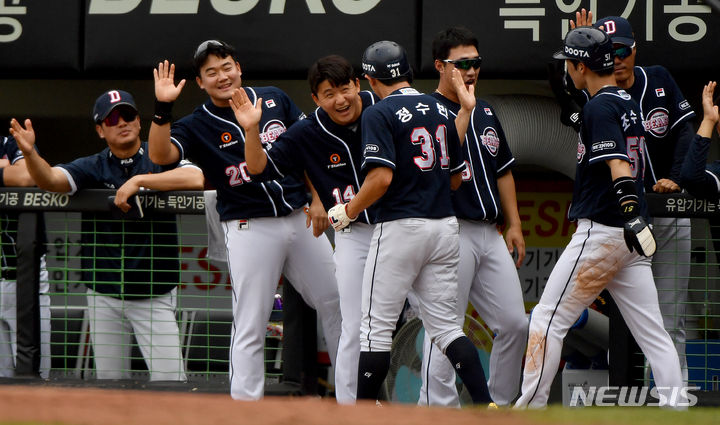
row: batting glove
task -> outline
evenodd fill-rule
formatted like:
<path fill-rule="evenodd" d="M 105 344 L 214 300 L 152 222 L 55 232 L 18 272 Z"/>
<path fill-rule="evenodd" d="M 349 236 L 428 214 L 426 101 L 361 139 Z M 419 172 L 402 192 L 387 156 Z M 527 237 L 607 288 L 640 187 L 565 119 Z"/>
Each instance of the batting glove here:
<path fill-rule="evenodd" d="M 328 212 L 328 218 L 331 226 L 337 231 L 341 230 L 357 219 L 357 217 L 351 219 L 347 213 L 347 203 L 343 204 L 338 204 L 331 208 Z"/>
<path fill-rule="evenodd" d="M 639 254 L 646 257 L 650 257 L 656 252 L 656 243 L 654 235 L 649 226 L 641 216 L 638 216 L 626 222 L 624 226 L 624 237 L 628 248 L 632 253 L 634 248 Z"/>

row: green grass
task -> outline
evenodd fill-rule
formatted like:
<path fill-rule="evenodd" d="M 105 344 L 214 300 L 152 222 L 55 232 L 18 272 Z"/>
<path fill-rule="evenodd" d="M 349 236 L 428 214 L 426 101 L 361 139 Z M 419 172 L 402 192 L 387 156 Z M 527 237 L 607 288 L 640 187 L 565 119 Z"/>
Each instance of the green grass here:
<path fill-rule="evenodd" d="M 693 407 L 686 411 L 673 411 L 665 408 L 649 407 L 600 407 L 566 408 L 559 406 L 552 406 L 544 410 L 531 410 L 514 412 L 519 416 L 524 417 L 540 424 L 550 423 L 555 424 L 610 425 L 670 425 L 701 424 L 720 424 L 720 408 L 706 407 Z"/>

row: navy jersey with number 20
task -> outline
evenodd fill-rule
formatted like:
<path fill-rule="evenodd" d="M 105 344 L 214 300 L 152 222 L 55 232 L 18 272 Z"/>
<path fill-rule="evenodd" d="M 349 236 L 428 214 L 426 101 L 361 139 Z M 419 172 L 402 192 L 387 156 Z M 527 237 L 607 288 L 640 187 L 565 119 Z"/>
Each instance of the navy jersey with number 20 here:
<path fill-rule="evenodd" d="M 460 145 L 453 117 L 445 106 L 433 97 L 420 93 L 409 86 L 398 90 L 364 112 L 362 118 L 363 170 L 379 166 L 393 168 L 393 179 L 386 193 L 377 203 L 377 223 L 404 218 L 440 218 L 454 215 L 451 199 L 450 175 L 463 171 L 465 165 L 460 154 Z"/>

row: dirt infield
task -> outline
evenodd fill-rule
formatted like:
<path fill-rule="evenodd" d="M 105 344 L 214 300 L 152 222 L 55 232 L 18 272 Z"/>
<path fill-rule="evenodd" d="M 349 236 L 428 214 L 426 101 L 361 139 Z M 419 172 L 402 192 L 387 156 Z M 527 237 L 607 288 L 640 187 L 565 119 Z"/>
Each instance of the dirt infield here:
<path fill-rule="evenodd" d="M 112 390 L 89 388 L 58 388 L 15 386 L 0 386 L 0 422 L 25 421 L 53 424 L 94 425 L 200 425 L 204 424 L 221 425 L 225 424 L 332 425 L 391 424 L 395 425 L 450 424 L 456 425 L 477 424 L 492 425 L 496 424 L 511 425 L 533 423 L 517 417 L 506 411 L 490 411 L 479 409 L 455 409 L 421 408 L 405 405 L 385 405 L 381 408 L 369 403 L 362 403 L 356 406 L 339 406 L 331 399 L 268 397 L 259 402 L 240 402 L 231 400 L 229 395 L 180 393 L 129 390 Z"/>

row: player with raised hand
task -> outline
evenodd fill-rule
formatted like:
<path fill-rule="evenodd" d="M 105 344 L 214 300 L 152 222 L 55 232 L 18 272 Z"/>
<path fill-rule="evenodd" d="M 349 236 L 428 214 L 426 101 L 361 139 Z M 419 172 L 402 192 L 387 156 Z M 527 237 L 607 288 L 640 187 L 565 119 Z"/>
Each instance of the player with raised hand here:
<path fill-rule="evenodd" d="M 688 192 L 694 196 L 702 198 L 716 199 L 720 191 L 720 160 L 706 165 L 714 127 L 720 135 L 720 118 L 717 105 L 713 103 L 713 94 L 717 84 L 714 80 L 704 86 L 702 94 L 703 118 L 684 161 L 681 176 L 682 185 Z"/>
<path fill-rule="evenodd" d="M 464 334 L 457 318 L 458 227 L 451 201 L 451 191 L 460 185 L 464 166 L 454 119 L 445 106 L 432 97 L 420 93 L 411 87 L 412 73 L 404 48 L 392 41 L 381 41 L 368 46 L 363 55 L 362 64 L 365 75 L 373 90 L 382 100 L 364 112 L 362 118 L 363 169 L 368 173 L 358 192 L 349 202 L 336 205 L 327 213 L 335 231 L 340 232 L 372 205 L 376 207 L 376 223 L 363 276 L 362 298 L 361 349 L 359 362 L 357 398 L 375 400 L 389 369 L 392 333 L 409 291 L 414 290 L 419 304 L 419 314 L 432 340 L 451 361 L 476 403 L 490 403 L 484 373 L 475 347 Z"/>
<path fill-rule="evenodd" d="M 326 339 L 331 362 L 335 363 L 341 325 L 338 290 L 333 271 L 332 248 L 327 238 L 314 238 L 312 232 L 307 230 L 304 208 L 307 204 L 307 194 L 301 175 L 288 175 L 278 180 L 255 182 L 248 173 L 244 145 L 246 137 L 253 135 L 269 146 L 292 125 L 305 116 L 284 92 L 274 87 L 242 87 L 241 69 L 232 46 L 220 40 L 209 40 L 200 44 L 195 51 L 193 61 L 197 85 L 208 94 L 208 100 L 189 115 L 171 124 L 171 105 L 180 93 L 184 82 L 174 84 L 173 66 L 166 61 L 159 64 L 156 70 L 156 109 L 149 137 L 150 155 L 154 162 L 163 164 L 187 157 L 193 158 L 217 192 L 217 208 L 224 231 L 230 277 L 233 290 L 233 322 L 230 351 L 230 393 L 235 400 L 259 400 L 264 394 L 264 346 L 267 322 L 271 313 L 277 284 L 282 274 L 286 276 L 308 304 L 318 312 Z M 249 110 L 259 115 L 259 125 L 246 132 L 229 105 L 236 88 L 241 90 L 248 96 Z"/>
<path fill-rule="evenodd" d="M 437 90 L 431 95 L 447 108 L 455 121 L 462 144 L 462 156 L 467 168 L 462 174 L 464 183 L 453 194 L 453 205 L 459 224 L 460 248 L 457 315 L 459 325 L 463 325 L 469 299 L 495 335 L 490 360 L 490 380 L 488 385 L 493 401 L 500 406 L 509 405 L 517 395 L 522 371 L 522 360 L 527 340 L 527 326 L 522 291 L 516 268 L 521 265 L 525 254 L 525 247 L 517 205 L 514 180 L 510 170 L 515 160 L 509 148 L 500 122 L 492 107 L 486 102 L 475 97 L 474 89 L 481 63 L 478 48 L 478 39 L 465 27 L 453 27 L 438 33 L 433 40 L 432 49 L 435 68 L 440 75 Z M 452 364 L 437 349 L 426 335 L 421 376 L 423 381 L 418 404 L 431 405 L 460 406 Z M 507 223 L 506 240 L 498 233 L 497 225 Z M 511 255 L 517 251 L 517 260 L 514 265 Z"/>
<path fill-rule="evenodd" d="M 629 94 L 615 85 L 612 41 L 604 31 L 590 27 L 577 27 L 566 35 L 562 51 L 556 53 L 553 58 L 566 60 L 568 71 L 577 89 L 586 89 L 591 97 L 583 109 L 583 119 L 578 146 L 576 176 L 569 218 L 578 221 L 578 228 L 552 271 L 539 302 L 532 312 L 521 395 L 515 407 L 542 407 L 546 405 L 551 385 L 559 364 L 563 339 L 584 308 L 590 304 L 604 288 L 609 290 L 630 329 L 650 363 L 657 388 L 664 398 L 660 403 L 680 407 L 684 401 L 680 391 L 683 384 L 678 357 L 669 335 L 663 327 L 649 257 L 655 253 L 655 241 L 648 225 L 643 183 L 644 163 L 644 129 L 639 107 Z"/>
<path fill-rule="evenodd" d="M 130 379 L 131 330 L 135 336 L 148 368 L 151 380 L 182 381 L 186 379 L 175 312 L 178 275 L 179 264 L 177 256 L 177 229 L 175 223 L 166 217 L 154 223 L 145 221 L 120 221 L 107 212 L 83 212 L 82 217 L 82 279 L 87 287 L 88 318 L 96 372 L 98 379 Z M 15 118 L 11 122 L 11 131 L 24 155 L 29 173 L 41 189 L 72 194 L 82 189 L 117 188 L 114 205 L 126 212 L 130 209 L 128 198 L 143 188 L 158 190 L 200 190 L 203 186 L 203 175 L 198 168 L 186 161 L 179 161 L 163 166 L 152 163 L 147 154 L 147 144 L 140 139 L 140 121 L 137 108 L 131 94 L 121 90 L 110 90 L 99 96 L 93 109 L 93 119 L 98 136 L 107 142 L 107 148 L 95 154 L 52 167 L 35 151 L 35 133 L 29 118 L 22 126 Z"/>
<path fill-rule="evenodd" d="M 249 172 L 255 181 L 281 178 L 285 175 L 306 173 L 324 206 L 323 212 L 354 197 L 363 181 L 360 119 L 362 112 L 375 103 L 376 97 L 370 92 L 360 90 L 360 84 L 349 61 L 340 56 L 331 55 L 319 59 L 310 67 L 308 74 L 311 96 L 318 107 L 308 118 L 294 125 L 274 142 L 271 149 L 264 150 L 255 131 L 247 131 L 245 154 Z M 358 359 L 360 352 L 360 322 L 363 273 L 373 231 L 373 211 L 366 211 L 350 226 L 335 235 L 335 249 L 334 256 L 342 317 L 342 330 L 335 372 L 335 394 L 339 403 L 354 403 L 356 396 Z M 236 90 L 231 105 L 236 110 L 236 117 L 244 128 L 256 127 L 260 117 L 256 108 L 252 108 L 244 90 Z M 241 115 L 247 110 L 250 118 L 246 123 Z M 326 217 L 323 223 L 326 229 L 329 223 Z"/>

